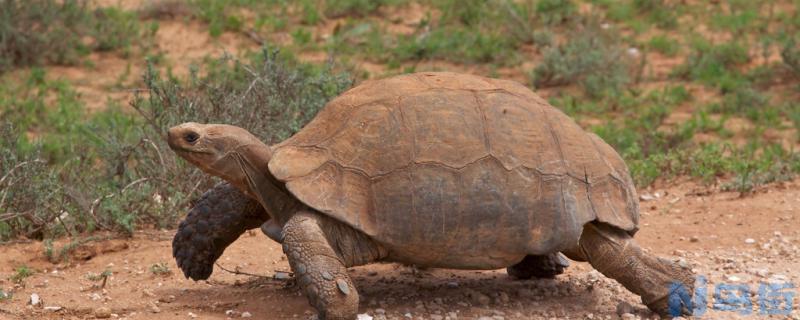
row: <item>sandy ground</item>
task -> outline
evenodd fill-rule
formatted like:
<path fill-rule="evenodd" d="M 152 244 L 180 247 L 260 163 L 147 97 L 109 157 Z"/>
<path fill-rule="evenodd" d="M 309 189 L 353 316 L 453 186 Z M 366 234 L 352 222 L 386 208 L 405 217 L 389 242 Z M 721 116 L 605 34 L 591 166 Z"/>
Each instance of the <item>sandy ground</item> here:
<path fill-rule="evenodd" d="M 72 257 L 72 261 L 53 264 L 45 259 L 43 243 L 36 242 L 7 245 L 0 248 L 0 289 L 14 294 L 11 299 L 0 302 L 0 319 L 89 319 L 107 316 L 122 319 L 230 319 L 250 316 L 257 319 L 310 319 L 314 313 L 296 286 L 289 281 L 271 279 L 276 274 L 290 269 L 278 245 L 256 231 L 247 232 L 226 251 L 219 261 L 224 268 L 264 276 L 260 277 L 226 272 L 217 267 L 208 281 L 195 282 L 184 278 L 171 256 L 171 239 L 175 230 L 138 232 L 133 238 L 98 241 L 81 246 Z M 642 245 L 660 256 L 681 260 L 707 279 L 708 311 L 702 319 L 768 318 L 760 313 L 758 289 L 761 283 L 797 283 L 800 278 L 800 230 L 800 180 L 769 186 L 743 198 L 738 193 L 716 192 L 690 182 L 679 183 L 666 188 L 641 191 L 642 225 L 637 238 Z M 654 318 L 637 298 L 613 281 L 592 270 L 588 264 L 573 262 L 566 273 L 553 280 L 512 280 L 503 270 L 473 271 L 438 269 L 421 270 L 396 264 L 376 264 L 350 269 L 361 296 L 360 313 L 380 319 L 619 319 L 618 307 L 632 314 L 621 318 Z M 745 284 L 752 293 L 753 314 L 744 316 L 734 312 L 713 310 L 715 288 L 720 284 Z M 36 273 L 18 284 L 10 280 L 14 268 L 22 265 L 33 267 Z M 169 269 L 170 274 L 155 274 L 150 267 L 163 261 Z M 91 276 L 105 270 L 112 273 L 102 288 L 102 280 L 90 280 Z M 30 302 L 33 293 L 42 298 L 38 306 L 32 306 Z M 800 320 L 800 312 L 795 311 L 787 317 Z M 783 289 L 778 293 L 796 293 L 796 289 Z M 798 311 L 798 298 L 793 298 L 793 308 Z M 65 244 L 65 240 L 55 244 L 56 249 Z M 784 315 L 771 318 L 785 319 Z"/>

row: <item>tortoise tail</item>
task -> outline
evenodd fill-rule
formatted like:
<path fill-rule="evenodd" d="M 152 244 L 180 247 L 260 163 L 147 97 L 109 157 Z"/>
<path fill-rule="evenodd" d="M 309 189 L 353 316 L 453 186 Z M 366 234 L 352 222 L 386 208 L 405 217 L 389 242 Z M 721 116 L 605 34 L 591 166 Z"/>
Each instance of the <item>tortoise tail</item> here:
<path fill-rule="evenodd" d="M 203 280 L 209 278 L 213 271 L 213 264 L 219 258 L 226 248 L 247 230 L 258 227 L 270 218 L 260 204 L 255 200 L 247 196 L 228 183 L 224 182 L 205 192 L 180 224 L 172 242 L 173 256 L 186 277 L 195 280 Z"/>

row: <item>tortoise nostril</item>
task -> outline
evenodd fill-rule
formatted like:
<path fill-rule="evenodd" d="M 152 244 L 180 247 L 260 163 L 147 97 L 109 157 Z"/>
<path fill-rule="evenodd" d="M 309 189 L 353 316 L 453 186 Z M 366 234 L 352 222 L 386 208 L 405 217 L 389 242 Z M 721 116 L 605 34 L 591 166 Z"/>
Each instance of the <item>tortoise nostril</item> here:
<path fill-rule="evenodd" d="M 197 141 L 199 139 L 199 135 L 197 133 L 193 132 L 189 132 L 184 135 L 184 140 L 189 143 L 193 143 Z"/>

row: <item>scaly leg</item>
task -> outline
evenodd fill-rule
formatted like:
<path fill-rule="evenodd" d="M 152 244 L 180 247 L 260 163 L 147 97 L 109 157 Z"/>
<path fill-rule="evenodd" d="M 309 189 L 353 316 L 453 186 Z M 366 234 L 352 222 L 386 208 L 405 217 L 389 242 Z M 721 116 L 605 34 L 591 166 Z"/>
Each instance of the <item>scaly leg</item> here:
<path fill-rule="evenodd" d="M 626 232 L 601 223 L 590 223 L 585 226 L 580 241 L 583 254 L 594 268 L 605 275 L 617 281 L 630 291 L 642 297 L 642 302 L 655 312 L 664 317 L 670 316 L 669 296 L 682 286 L 688 296 L 692 296 L 694 288 L 694 277 L 691 271 L 681 267 L 673 262 L 644 253 L 641 249 Z M 688 316 L 692 311 L 686 307 L 678 307 L 682 310 L 674 310 Z"/>
<path fill-rule="evenodd" d="M 295 274 L 296 281 L 304 291 L 311 305 L 317 309 L 320 319 L 356 319 L 359 301 L 358 293 L 345 267 L 363 264 L 380 259 L 386 255 L 385 250 L 361 233 L 342 223 L 315 212 L 304 211 L 296 214 L 285 224 L 283 231 L 283 249 Z"/>
<path fill-rule="evenodd" d="M 227 183 L 220 183 L 202 195 L 201 199 L 196 203 L 187 216 L 180 224 L 177 232 L 173 240 L 173 256 L 186 277 L 196 280 L 207 279 L 213 271 L 213 265 L 227 247 L 246 231 L 257 227 L 266 221 L 269 217 L 261 205 L 255 200 L 247 196 L 234 187 Z"/>

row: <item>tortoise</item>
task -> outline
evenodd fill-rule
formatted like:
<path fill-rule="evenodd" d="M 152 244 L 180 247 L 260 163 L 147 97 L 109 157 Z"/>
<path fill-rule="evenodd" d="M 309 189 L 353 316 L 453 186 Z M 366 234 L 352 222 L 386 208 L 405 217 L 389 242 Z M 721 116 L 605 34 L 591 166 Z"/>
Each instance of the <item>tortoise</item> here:
<path fill-rule="evenodd" d="M 521 278 L 555 276 L 567 265 L 560 253 L 575 261 L 584 261 L 639 296 L 650 309 L 663 315 L 692 312 L 690 304 L 671 306 L 669 300 L 682 288 L 693 294 L 693 273 L 677 263 L 645 253 L 633 239 L 639 225 L 638 198 L 626 164 L 614 149 L 597 136 L 582 129 L 573 120 L 519 83 L 464 74 L 432 72 L 400 75 L 380 80 L 366 81 L 333 99 L 299 133 L 272 147 L 245 130 L 231 125 L 184 123 L 168 130 L 168 144 L 178 155 L 208 173 L 228 181 L 207 192 L 181 224 L 173 242 L 173 255 L 186 276 L 196 280 L 210 277 L 214 261 L 244 230 L 259 227 L 272 239 L 281 243 L 298 283 L 321 319 L 354 319 L 357 313 L 359 297 L 346 268 L 377 262 L 396 262 L 424 267 L 489 270 L 508 267 L 508 273 Z"/>

